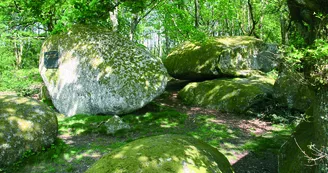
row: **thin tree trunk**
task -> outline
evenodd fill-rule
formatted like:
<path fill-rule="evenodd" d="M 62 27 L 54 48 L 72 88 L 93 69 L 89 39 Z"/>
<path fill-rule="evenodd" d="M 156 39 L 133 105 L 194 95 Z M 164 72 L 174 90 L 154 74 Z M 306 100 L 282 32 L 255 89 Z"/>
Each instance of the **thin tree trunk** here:
<path fill-rule="evenodd" d="M 23 49 L 23 42 L 21 39 L 18 45 L 17 40 L 19 38 L 15 37 L 14 45 L 15 49 L 16 64 L 16 68 L 19 69 L 21 68 L 22 59 Z"/>
<path fill-rule="evenodd" d="M 199 26 L 199 20 L 200 16 L 199 11 L 199 1 L 198 0 L 194 0 L 195 10 L 195 28 L 198 28 Z"/>
<path fill-rule="evenodd" d="M 138 22 L 138 14 L 133 14 L 131 21 L 130 32 L 130 40 L 133 41 L 134 41 L 135 37 L 135 33 L 137 28 Z"/>
<path fill-rule="evenodd" d="M 255 32 L 255 28 L 258 22 L 256 21 L 255 21 L 253 13 L 253 8 L 251 2 L 251 0 L 248 0 L 249 11 L 250 13 L 250 18 L 252 22 L 252 29 L 251 27 L 250 31 L 248 35 L 250 36 L 253 35 L 258 38 L 259 38 Z"/>
<path fill-rule="evenodd" d="M 162 39 L 161 41 L 162 37 L 161 39 L 161 33 L 158 33 L 158 49 L 159 47 L 158 52 L 159 52 L 158 55 L 160 58 L 162 55 Z"/>
<path fill-rule="evenodd" d="M 168 33 L 167 29 L 164 30 L 165 38 L 165 54 L 167 55 L 169 53 L 170 45 Z"/>
<path fill-rule="evenodd" d="M 283 18 L 283 14 L 280 14 L 280 20 L 281 30 L 281 34 L 282 44 L 285 45 L 286 43 L 286 41 L 287 37 L 286 39 L 287 35 L 286 26 L 286 21 L 284 17 Z"/>
<path fill-rule="evenodd" d="M 112 25 L 112 31 L 117 32 L 118 30 L 118 6 L 116 6 L 114 10 L 109 12 L 110 18 Z M 116 5 L 118 2 L 118 0 L 115 0 Z"/>

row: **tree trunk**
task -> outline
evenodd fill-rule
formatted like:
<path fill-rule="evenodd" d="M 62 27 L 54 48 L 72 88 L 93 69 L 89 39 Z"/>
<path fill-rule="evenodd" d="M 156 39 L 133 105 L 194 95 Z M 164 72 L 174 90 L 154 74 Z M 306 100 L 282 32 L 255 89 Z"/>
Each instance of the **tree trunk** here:
<path fill-rule="evenodd" d="M 167 29 L 164 30 L 165 38 L 165 54 L 168 55 L 170 47 L 169 37 Z"/>
<path fill-rule="evenodd" d="M 259 38 L 255 32 L 255 28 L 258 22 L 254 19 L 253 8 L 251 2 L 251 0 L 248 0 L 248 4 L 249 8 L 250 18 L 252 22 L 252 26 L 250 30 L 248 35 L 250 36 L 253 35 L 257 38 Z"/>
<path fill-rule="evenodd" d="M 162 57 L 162 40 L 161 33 L 158 33 L 158 56 L 161 57 Z"/>
<path fill-rule="evenodd" d="M 135 37 L 135 33 L 137 29 L 137 27 L 139 20 L 138 14 L 133 14 L 132 16 L 130 30 L 130 40 L 133 41 L 134 41 Z"/>
<path fill-rule="evenodd" d="M 284 19 L 283 14 L 280 14 L 280 20 L 281 30 L 281 34 L 282 44 L 284 45 L 286 44 L 287 34 L 286 20 Z"/>
<path fill-rule="evenodd" d="M 198 28 L 199 26 L 199 20 L 200 16 L 199 11 L 199 1 L 198 0 L 194 0 L 195 10 L 195 28 Z"/>
<path fill-rule="evenodd" d="M 18 38 L 16 37 L 15 36 L 14 45 L 15 52 L 16 62 L 16 68 L 19 69 L 21 68 L 22 59 L 23 49 L 23 42 L 21 39 L 18 44 L 17 42 Z"/>
<path fill-rule="evenodd" d="M 118 6 L 116 6 L 114 10 L 109 12 L 110 18 L 112 25 L 112 31 L 117 32 L 118 30 Z M 116 5 L 118 2 L 118 0 L 115 0 Z"/>

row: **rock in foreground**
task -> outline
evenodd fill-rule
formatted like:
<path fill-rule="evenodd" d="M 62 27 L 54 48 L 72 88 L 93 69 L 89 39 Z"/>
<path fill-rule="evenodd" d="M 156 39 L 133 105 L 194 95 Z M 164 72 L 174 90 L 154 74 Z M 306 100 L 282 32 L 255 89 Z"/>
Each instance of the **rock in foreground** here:
<path fill-rule="evenodd" d="M 93 172 L 102 173 L 108 172 L 115 173 L 125 172 L 134 173 L 166 173 L 170 172 L 174 173 L 195 172 L 214 173 L 212 172 L 233 173 L 232 168 L 226 157 L 217 150 L 209 145 L 191 137 L 178 135 L 162 135 L 160 136 L 155 136 L 137 140 L 130 143 L 121 148 L 115 150 L 102 158 L 93 165 L 90 169 L 85 172 L 90 173 L 95 173 Z"/>
<path fill-rule="evenodd" d="M 56 113 L 45 105 L 33 99 L 21 97 L 10 95 L 0 95 L 0 168 L 11 164 L 23 156 L 25 152 L 30 151 L 34 152 L 39 151 L 44 147 L 51 145 L 55 140 L 57 135 L 58 127 Z"/>
<path fill-rule="evenodd" d="M 266 72 L 270 71 L 277 66 L 276 58 L 278 50 L 276 46 L 263 43 L 262 41 L 253 37 L 245 36 L 237 36 L 233 37 L 225 37 L 213 38 L 203 43 L 195 42 L 197 43 L 187 42 L 185 43 L 170 53 L 164 61 L 164 63 L 170 75 L 175 78 L 185 80 L 197 80 L 210 79 L 227 76 L 239 77 L 240 76 L 250 76 L 253 70 L 260 70 Z"/>
<path fill-rule="evenodd" d="M 67 33 L 50 37 L 43 45 L 40 60 L 39 70 L 51 97 L 54 105 L 61 113 L 70 116 L 76 114 L 122 114 L 131 112 L 144 106 L 164 91 L 167 81 L 167 72 L 162 62 L 159 58 L 152 56 L 149 52 L 117 34 L 102 28 L 79 26 L 75 26 Z"/>
<path fill-rule="evenodd" d="M 201 106 L 209 108 L 216 109 L 220 111 L 237 113 L 241 113 L 246 111 L 253 105 L 261 101 L 267 97 L 272 94 L 272 88 L 274 80 L 268 78 L 257 76 L 249 78 L 220 79 L 201 82 L 197 82 L 191 83 L 184 87 L 178 94 L 179 98 L 180 98 L 187 104 L 197 106 Z"/>

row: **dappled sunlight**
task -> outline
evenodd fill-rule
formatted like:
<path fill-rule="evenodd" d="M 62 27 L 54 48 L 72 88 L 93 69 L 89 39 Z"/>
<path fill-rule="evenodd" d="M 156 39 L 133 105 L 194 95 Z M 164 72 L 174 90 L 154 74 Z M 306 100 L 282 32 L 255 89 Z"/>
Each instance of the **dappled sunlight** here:
<path fill-rule="evenodd" d="M 186 136 L 172 135 L 163 135 L 161 136 L 157 136 L 136 140 L 119 149 L 115 150 L 111 153 L 105 156 L 94 164 L 87 172 L 107 171 L 112 172 L 135 172 L 140 170 L 154 172 L 173 172 L 182 173 L 186 171 L 206 172 L 210 170 L 220 170 L 224 172 L 231 172 L 226 159 L 216 150 L 206 144 Z"/>
<path fill-rule="evenodd" d="M 40 128 L 34 125 L 34 123 L 28 120 L 23 119 L 15 116 L 12 116 L 8 117 L 8 119 L 9 120 L 11 124 L 15 122 L 16 123 L 18 124 L 18 128 L 23 132 L 33 132 L 35 130 L 39 131 L 40 129 Z"/>
<path fill-rule="evenodd" d="M 251 36 L 230 36 L 228 37 L 219 37 L 215 38 L 215 40 L 218 44 L 222 44 L 229 47 L 231 46 L 242 45 L 246 45 L 253 44 L 260 41 L 260 40 L 255 38 Z"/>
<path fill-rule="evenodd" d="M 102 155 L 101 153 L 93 151 L 93 150 L 90 149 L 86 151 L 79 154 L 74 157 L 79 160 L 85 157 L 90 157 L 95 159 L 99 159 Z"/>

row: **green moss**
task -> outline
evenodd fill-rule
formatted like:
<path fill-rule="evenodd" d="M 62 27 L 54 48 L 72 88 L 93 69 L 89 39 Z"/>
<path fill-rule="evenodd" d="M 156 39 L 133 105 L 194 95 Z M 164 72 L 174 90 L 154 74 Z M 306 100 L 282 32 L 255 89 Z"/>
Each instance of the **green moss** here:
<path fill-rule="evenodd" d="M 52 82 L 54 82 L 55 85 L 58 81 L 59 71 L 56 69 L 47 69 L 46 73 L 45 74 L 48 80 Z"/>
<path fill-rule="evenodd" d="M 257 78 L 251 78 L 247 79 L 243 78 L 226 79 L 214 80 L 197 83 L 191 83 L 186 86 L 180 91 L 178 96 L 187 104 L 192 105 L 204 106 L 207 107 L 217 109 L 221 111 L 231 112 L 235 112 L 239 113 L 244 112 L 250 107 L 260 101 L 272 93 L 272 86 L 273 80 L 262 77 Z"/>
<path fill-rule="evenodd" d="M 186 171 L 197 172 L 225 172 L 223 173 L 233 172 L 228 160 L 218 151 L 207 144 L 187 136 L 175 135 L 161 135 L 137 140 L 130 143 L 121 148 L 115 150 L 98 161 L 88 170 L 85 172 L 110 172 L 114 173 L 123 172 L 137 172 L 152 173 L 159 172 L 157 173 L 168 172 L 177 173 Z"/>

